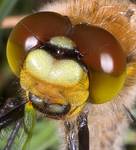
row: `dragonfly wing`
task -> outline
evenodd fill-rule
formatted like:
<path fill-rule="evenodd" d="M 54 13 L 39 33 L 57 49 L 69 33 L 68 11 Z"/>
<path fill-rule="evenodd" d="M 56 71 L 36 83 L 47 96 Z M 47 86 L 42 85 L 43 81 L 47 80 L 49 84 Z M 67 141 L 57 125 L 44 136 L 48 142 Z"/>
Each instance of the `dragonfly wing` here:
<path fill-rule="evenodd" d="M 26 102 L 17 98 L 11 98 L 7 99 L 4 103 L 5 104 L 0 105 L 0 131 L 3 128 L 5 128 L 11 124 L 11 123 L 16 121 L 17 120 L 18 120 L 24 116 L 24 107 Z"/>
<path fill-rule="evenodd" d="M 0 136 L 0 150 L 26 150 L 28 149 L 30 140 L 31 140 L 33 128 L 34 128 L 35 120 L 35 110 L 28 104 L 25 105 L 24 113 L 24 117 L 21 116 L 21 120 L 19 117 L 16 118 L 15 116 L 18 116 L 19 113 L 20 113 L 19 109 L 13 109 L 7 113 L 7 112 L 1 116 L 0 117 L 0 122 L 2 126 L 1 125 Z M 17 106 L 16 108 L 18 108 Z M 5 120 L 5 124 L 4 122 Z"/>

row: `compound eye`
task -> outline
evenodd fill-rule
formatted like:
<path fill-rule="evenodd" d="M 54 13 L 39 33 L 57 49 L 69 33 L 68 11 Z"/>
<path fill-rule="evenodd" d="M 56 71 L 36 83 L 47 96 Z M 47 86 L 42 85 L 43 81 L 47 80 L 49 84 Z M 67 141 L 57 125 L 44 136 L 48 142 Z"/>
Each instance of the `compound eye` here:
<path fill-rule="evenodd" d="M 33 14 L 29 16 L 26 17 L 18 23 L 11 33 L 8 41 L 7 48 L 7 56 L 9 64 L 13 72 L 18 76 L 19 76 L 24 60 L 27 54 L 30 50 L 43 44 L 47 41 L 52 37 L 57 36 L 65 36 L 71 27 L 71 24 L 68 18 L 60 15 L 56 13 L 50 12 L 41 12 L 39 13 Z"/>
<path fill-rule="evenodd" d="M 84 24 L 80 24 L 75 26 L 70 36 L 72 39 L 76 44 L 77 45 L 80 52 L 83 56 L 83 60 L 84 62 L 87 66 L 89 70 L 90 74 L 90 91 L 91 101 L 94 103 L 103 103 L 109 101 L 115 96 L 117 95 L 123 86 L 126 76 L 126 56 L 119 43 L 114 36 L 107 31 L 101 28 Z"/>

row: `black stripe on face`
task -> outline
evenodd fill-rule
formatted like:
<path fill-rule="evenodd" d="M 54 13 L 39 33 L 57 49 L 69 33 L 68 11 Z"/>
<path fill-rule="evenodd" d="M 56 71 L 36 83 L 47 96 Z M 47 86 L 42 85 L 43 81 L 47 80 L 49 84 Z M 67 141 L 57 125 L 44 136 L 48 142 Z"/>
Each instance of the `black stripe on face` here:
<path fill-rule="evenodd" d="M 88 72 L 88 68 L 87 67 L 83 61 L 83 59 L 82 61 L 83 55 L 77 50 L 79 49 L 74 48 L 76 49 L 69 49 L 58 47 L 49 43 L 49 42 L 46 43 L 38 48 L 46 51 L 50 54 L 55 58 L 59 60 L 64 59 L 71 59 L 75 61 L 79 64 L 80 64 L 84 71 L 87 72 Z M 34 50 L 36 49 L 32 49 L 32 51 Z"/>
<path fill-rule="evenodd" d="M 48 99 L 42 99 L 39 97 L 35 95 L 30 92 L 29 94 L 29 98 L 32 103 L 33 107 L 50 118 L 59 119 L 61 119 L 65 117 L 70 110 L 71 108 L 70 104 L 66 103 L 68 104 L 60 104 L 54 103 L 50 103 L 50 100 Z"/>
<path fill-rule="evenodd" d="M 66 58 L 70 59 L 74 59 L 78 61 L 80 61 L 82 56 L 78 50 L 76 49 L 70 49 L 58 47 L 49 43 L 45 43 L 45 45 L 40 47 L 40 49 L 43 49 L 47 51 L 48 52 L 57 59 L 66 59 Z"/>

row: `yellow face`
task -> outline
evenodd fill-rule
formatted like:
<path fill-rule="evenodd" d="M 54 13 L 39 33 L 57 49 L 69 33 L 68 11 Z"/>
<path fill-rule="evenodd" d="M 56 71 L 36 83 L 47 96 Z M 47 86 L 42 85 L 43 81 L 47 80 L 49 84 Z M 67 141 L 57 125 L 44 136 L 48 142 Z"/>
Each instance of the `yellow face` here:
<path fill-rule="evenodd" d="M 36 49 L 28 54 L 25 60 L 24 66 L 23 67 L 21 71 L 20 78 L 21 87 L 27 91 L 31 92 L 31 93 L 47 103 L 53 104 L 70 105 L 71 109 L 68 113 L 67 117 L 70 117 L 75 114 L 79 112 L 84 106 L 88 98 L 89 94 L 89 81 L 87 73 L 84 70 L 77 62 L 69 59 L 58 60 L 56 59 L 44 50 L 42 49 Z"/>

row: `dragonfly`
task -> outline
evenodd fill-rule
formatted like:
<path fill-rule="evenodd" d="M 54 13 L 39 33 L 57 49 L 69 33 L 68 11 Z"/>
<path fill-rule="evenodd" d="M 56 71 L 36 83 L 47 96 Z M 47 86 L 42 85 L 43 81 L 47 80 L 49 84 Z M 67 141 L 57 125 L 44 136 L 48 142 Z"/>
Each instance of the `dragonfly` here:
<path fill-rule="evenodd" d="M 101 0 L 70 0 L 68 1 L 57 1 L 43 7 L 40 11 L 27 16 L 18 23 L 12 31 L 9 37 L 7 45 L 7 57 L 10 68 L 19 80 L 20 93 L 17 97 L 11 98 L 3 102 L 0 108 L 0 130 L 6 127 L 13 122 L 17 122 L 10 136 L 4 149 L 7 150 L 11 149 L 20 127 L 23 124 L 26 135 L 21 144 L 21 149 L 27 149 L 32 136 L 33 130 L 36 123 L 36 112 L 42 113 L 45 117 L 63 121 L 65 136 L 65 150 L 94 150 L 103 149 L 101 150 L 111 149 L 115 150 L 121 148 L 122 143 L 119 139 L 123 134 L 125 127 L 129 121 L 128 116 L 135 122 L 135 118 L 130 111 L 134 104 L 136 95 L 135 92 L 136 88 L 135 84 L 136 58 L 135 52 L 136 46 L 135 38 L 136 40 L 136 24 L 135 20 L 136 14 L 136 10 L 135 1 Z"/>

